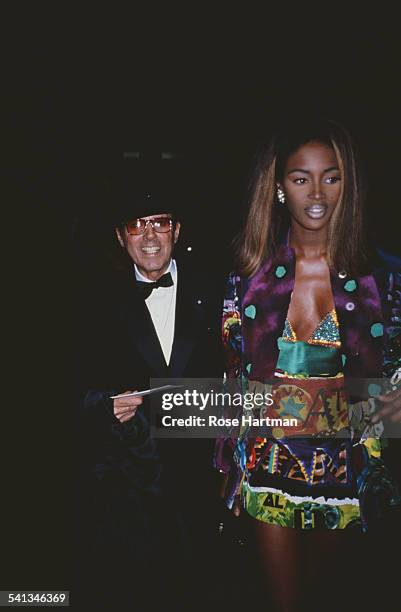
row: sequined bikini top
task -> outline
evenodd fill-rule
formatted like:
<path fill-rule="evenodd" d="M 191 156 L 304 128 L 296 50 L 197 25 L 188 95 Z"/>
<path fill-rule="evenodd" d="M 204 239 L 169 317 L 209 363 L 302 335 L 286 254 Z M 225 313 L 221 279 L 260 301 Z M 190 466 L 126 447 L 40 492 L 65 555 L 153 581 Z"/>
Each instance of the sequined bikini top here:
<path fill-rule="evenodd" d="M 341 346 L 338 321 L 335 309 L 332 309 L 320 322 L 310 337 L 307 341 L 308 344 L 313 344 L 337 347 Z M 297 342 L 297 336 L 288 318 L 286 319 L 282 337 L 286 340 L 292 342 Z"/>

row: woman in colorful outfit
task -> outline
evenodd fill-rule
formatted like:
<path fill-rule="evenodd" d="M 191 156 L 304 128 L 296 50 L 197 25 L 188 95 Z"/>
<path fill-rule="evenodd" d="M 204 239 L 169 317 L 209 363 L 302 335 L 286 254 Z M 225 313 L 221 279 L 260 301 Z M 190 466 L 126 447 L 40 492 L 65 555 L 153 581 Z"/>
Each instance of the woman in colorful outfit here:
<path fill-rule="evenodd" d="M 400 301 L 401 267 L 390 270 L 367 255 L 363 221 L 364 187 L 363 173 L 350 136 L 340 125 L 325 121 L 299 129 L 289 129 L 273 138 L 259 158 L 252 189 L 250 208 L 244 231 L 237 243 L 238 273 L 230 274 L 223 318 L 223 337 L 226 349 L 228 380 L 236 379 L 243 393 L 270 393 L 274 404 L 252 409 L 252 416 L 276 418 L 278 425 L 255 435 L 255 430 L 244 425 L 237 436 L 217 441 L 215 466 L 225 474 L 224 493 L 228 506 L 238 515 L 242 505 L 252 519 L 269 594 L 279 610 L 297 610 L 301 566 L 316 581 L 323 580 L 322 563 L 329 572 L 329 560 L 333 560 L 332 592 L 336 591 L 336 579 L 345 577 L 334 560 L 339 549 L 343 560 L 355 544 L 355 532 L 366 531 L 386 516 L 387 509 L 399 504 L 399 493 L 381 458 L 382 416 L 394 423 L 401 421 L 401 389 L 382 388 L 371 380 L 367 396 L 350 397 L 345 385 L 352 379 L 381 379 L 394 374 L 401 365 L 401 322 Z M 297 426 L 285 427 L 290 417 Z M 369 396 L 376 395 L 377 405 Z"/>

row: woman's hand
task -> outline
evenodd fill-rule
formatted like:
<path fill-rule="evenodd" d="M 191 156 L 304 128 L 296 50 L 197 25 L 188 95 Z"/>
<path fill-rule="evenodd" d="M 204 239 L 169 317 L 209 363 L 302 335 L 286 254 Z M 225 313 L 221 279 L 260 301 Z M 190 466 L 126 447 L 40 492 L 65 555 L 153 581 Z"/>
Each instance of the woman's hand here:
<path fill-rule="evenodd" d="M 401 423 L 401 387 L 384 395 L 378 395 L 377 398 L 380 402 L 382 404 L 378 411 L 372 416 L 371 421 L 373 424 L 384 418 L 385 418 L 394 423 Z"/>
<path fill-rule="evenodd" d="M 239 517 L 241 512 L 241 496 L 239 495 L 237 495 L 234 500 L 233 509 L 232 509 L 234 516 Z"/>
<path fill-rule="evenodd" d="M 239 517 L 241 512 L 241 497 L 240 495 L 236 495 L 234 501 L 233 507 L 232 509 L 234 516 Z M 223 474 L 223 477 L 220 489 L 220 496 L 223 500 L 224 499 L 227 486 L 228 482 L 228 474 Z"/>

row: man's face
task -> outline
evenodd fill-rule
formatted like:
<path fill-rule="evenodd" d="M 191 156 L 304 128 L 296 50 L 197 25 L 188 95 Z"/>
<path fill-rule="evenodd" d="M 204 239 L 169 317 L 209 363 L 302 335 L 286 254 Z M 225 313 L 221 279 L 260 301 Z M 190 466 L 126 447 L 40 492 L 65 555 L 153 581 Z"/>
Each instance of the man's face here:
<path fill-rule="evenodd" d="M 121 246 L 126 249 L 131 259 L 137 266 L 142 275 L 152 281 L 158 280 L 168 268 L 171 258 L 174 246 L 178 239 L 180 228 L 180 223 L 178 222 L 170 230 L 164 233 L 155 232 L 151 223 L 148 223 L 144 233 L 136 235 L 129 234 L 126 226 L 121 230 L 116 227 L 116 235 Z M 165 213 L 158 214 L 140 218 L 146 221 L 161 218 L 170 219 L 172 215 Z"/>

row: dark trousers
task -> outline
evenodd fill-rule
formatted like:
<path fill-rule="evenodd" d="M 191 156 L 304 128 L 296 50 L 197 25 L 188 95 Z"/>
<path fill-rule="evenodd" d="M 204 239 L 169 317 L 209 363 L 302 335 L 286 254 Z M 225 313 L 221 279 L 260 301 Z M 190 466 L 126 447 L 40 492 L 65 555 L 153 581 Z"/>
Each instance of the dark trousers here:
<path fill-rule="evenodd" d="M 216 563 L 217 521 L 210 489 L 195 490 L 192 496 L 184 486 L 182 495 L 175 489 L 164 495 L 147 494 L 122 487 L 114 483 L 92 483 L 82 488 L 76 508 L 76 551 L 74 567 L 74 583 L 71 593 L 72 610 L 98 610 L 159 612 L 160 610 L 189 612 L 204 608 L 204 603 L 214 599 L 215 583 L 219 583 Z"/>

